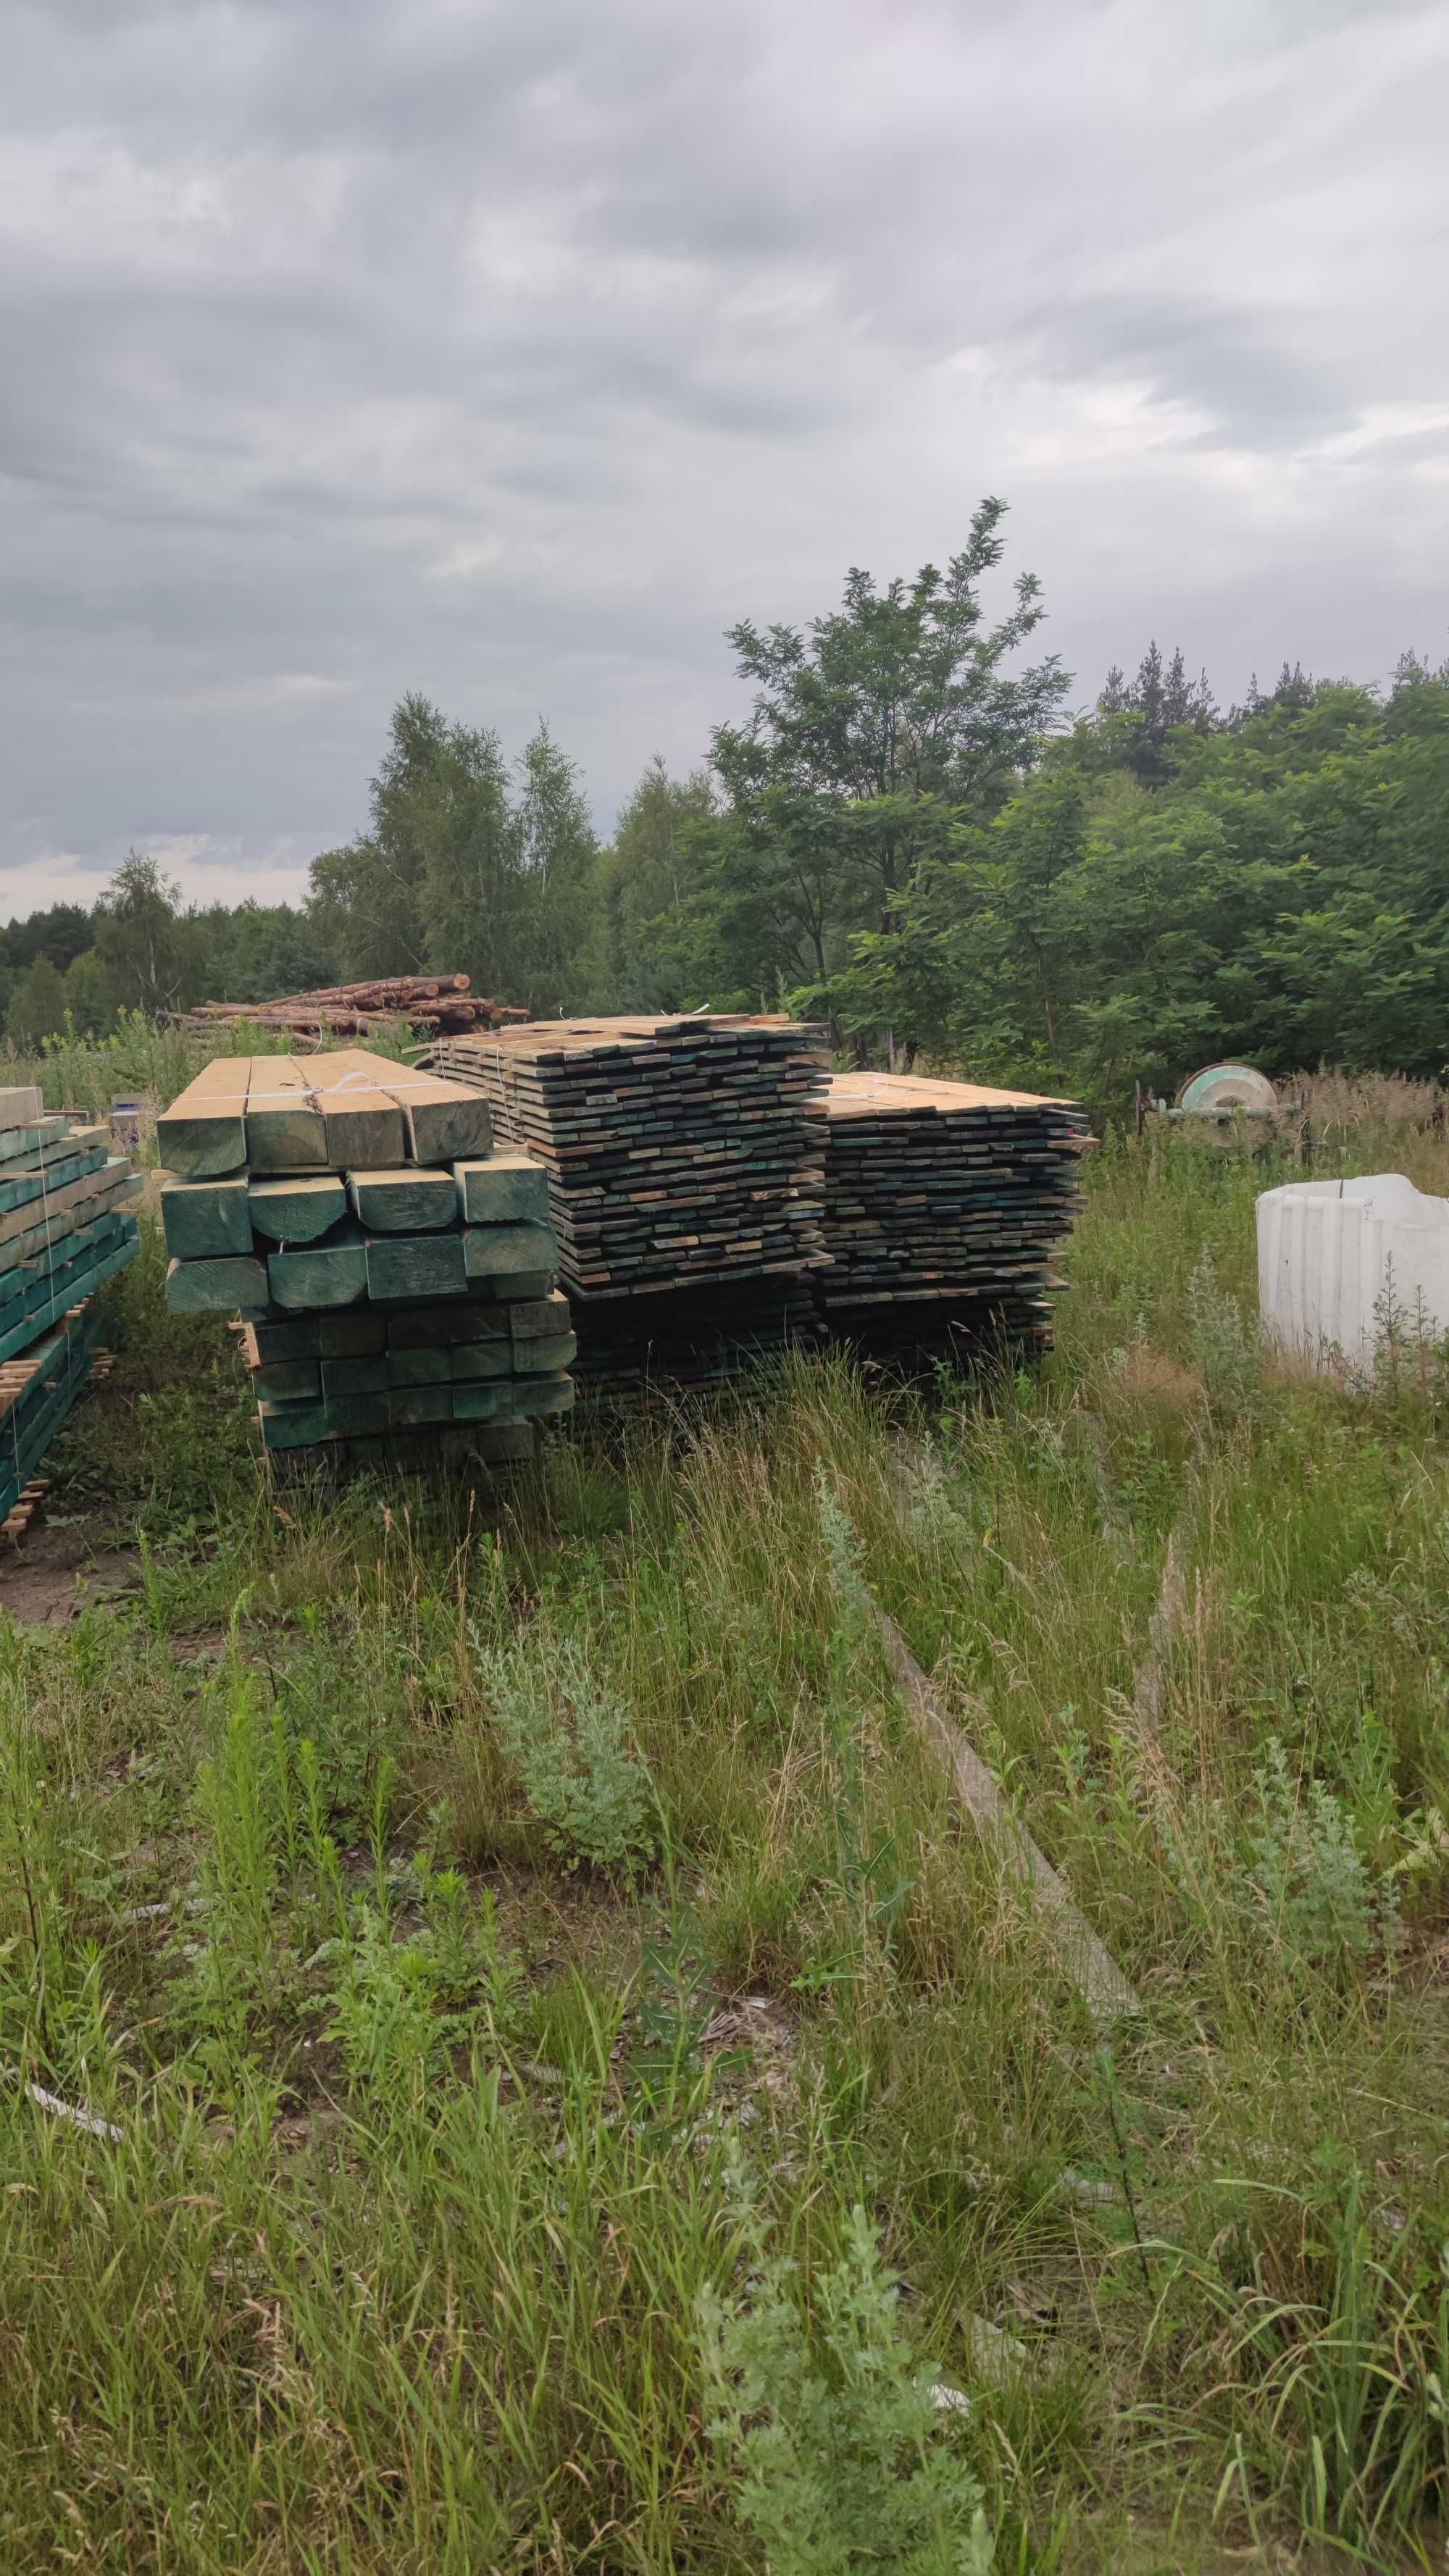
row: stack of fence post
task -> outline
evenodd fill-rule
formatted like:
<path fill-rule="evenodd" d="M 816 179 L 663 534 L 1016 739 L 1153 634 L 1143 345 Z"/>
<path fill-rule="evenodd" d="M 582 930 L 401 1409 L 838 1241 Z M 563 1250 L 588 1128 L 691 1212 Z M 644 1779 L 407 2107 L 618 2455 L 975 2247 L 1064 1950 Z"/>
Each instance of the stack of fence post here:
<path fill-rule="evenodd" d="M 500 1135 L 537 1156 L 549 1174 L 550 1204 L 579 1341 L 579 1386 L 618 1396 L 660 1380 L 695 1389 L 738 1375 L 761 1354 L 816 1335 L 810 1275 L 827 1257 L 823 1243 L 826 1053 L 823 1029 L 782 1019 L 690 1014 L 538 1023 L 436 1042 L 423 1061 L 483 1089 Z"/>
<path fill-rule="evenodd" d="M 51 1440 L 63 1425 L 92 1366 L 98 1328 L 93 1293 L 135 1257 L 139 1228 L 127 1204 L 141 1185 L 127 1156 L 112 1154 L 109 1126 L 79 1124 L 67 1115 L 46 1116 L 38 1087 L 0 1089 L 0 1521 L 12 1512 Z"/>
<path fill-rule="evenodd" d="M 207 1067 L 158 1121 L 158 1147 L 171 1175 L 161 1193 L 171 1312 L 237 1314 L 267 1450 L 321 1452 L 355 1461 L 426 1464 L 439 1453 L 477 1456 L 493 1467 L 533 1457 L 536 1422 L 571 1406 L 573 1344 L 567 1300 L 558 1293 L 546 1173 L 528 1154 L 495 1149 L 487 1105 L 476 1092 L 354 1047 L 315 1057 L 220 1058 Z"/>

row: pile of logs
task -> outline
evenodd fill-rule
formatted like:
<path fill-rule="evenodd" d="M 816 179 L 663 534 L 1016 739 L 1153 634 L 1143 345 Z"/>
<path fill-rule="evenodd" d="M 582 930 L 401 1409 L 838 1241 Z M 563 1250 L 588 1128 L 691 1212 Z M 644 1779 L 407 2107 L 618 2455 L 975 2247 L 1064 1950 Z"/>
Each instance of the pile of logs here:
<path fill-rule="evenodd" d="M 469 992 L 469 977 L 462 973 L 376 978 L 259 1002 L 205 1001 L 171 1017 L 174 1024 L 196 1033 L 242 1023 L 285 1033 L 303 1045 L 324 1046 L 341 1037 L 363 1037 L 378 1030 L 396 1035 L 405 1024 L 435 1036 L 468 1034 L 529 1017 L 527 1012 Z"/>

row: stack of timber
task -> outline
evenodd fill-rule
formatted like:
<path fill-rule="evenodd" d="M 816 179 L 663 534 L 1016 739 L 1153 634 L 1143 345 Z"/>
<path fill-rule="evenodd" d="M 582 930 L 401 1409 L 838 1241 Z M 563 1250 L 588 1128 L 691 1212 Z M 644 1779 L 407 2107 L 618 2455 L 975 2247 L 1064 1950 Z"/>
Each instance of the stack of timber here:
<path fill-rule="evenodd" d="M 529 1155 L 494 1145 L 488 1106 L 477 1091 L 355 1048 L 307 1058 L 217 1059 L 158 1121 L 158 1143 L 171 1175 L 161 1189 L 171 1312 L 237 1314 L 267 1450 L 342 1455 L 352 1463 L 428 1464 L 441 1453 L 504 1467 L 535 1455 L 536 1423 L 571 1407 L 573 1342 L 567 1300 L 556 1291 L 557 1246 L 548 1218 L 548 1176 Z"/>
<path fill-rule="evenodd" d="M 337 1038 L 356 1037 L 378 1032 L 396 1034 L 408 1027 L 434 1033 L 463 1033 L 490 1029 L 527 1016 L 524 1012 L 470 992 L 466 973 L 371 979 L 253 1003 L 205 1001 L 174 1017 L 177 1023 L 197 1033 L 243 1023 L 273 1030 L 319 1047 Z"/>
<path fill-rule="evenodd" d="M 63 1314 L 22 1357 L 0 1362 L 0 1522 L 18 1529 L 20 1507 L 32 1490 L 32 1474 L 66 1421 L 98 1357 L 99 1324 L 92 1301 L 83 1300 Z"/>
<path fill-rule="evenodd" d="M 562 1270 L 571 1295 L 583 1300 L 800 1271 L 823 1261 L 826 1054 L 822 1030 L 800 1023 L 717 1016 L 528 1023 L 484 1039 L 445 1040 L 429 1050 L 425 1062 L 483 1088 L 501 1135 L 538 1156 L 547 1170 Z"/>
<path fill-rule="evenodd" d="M 109 1125 L 83 1124 L 65 1115 L 45 1116 L 39 1090 L 28 1086 L 0 1091 L 0 1363 L 27 1352 L 42 1334 L 136 1256 L 138 1225 L 128 1206 L 141 1184 L 128 1158 L 111 1152 Z"/>
<path fill-rule="evenodd" d="M 1053 1258 L 1076 1213 L 1078 1163 L 1087 1135 L 1086 1115 L 1070 1101 L 907 1076 L 863 1073 L 833 1075 L 829 1085 L 825 1237 L 831 1262 L 816 1284 L 820 1311 L 829 1328 L 875 1350 L 994 1340 L 1014 1349 L 1045 1348 L 1050 1340 L 1050 1294 L 1064 1284 L 1053 1274 Z"/>
<path fill-rule="evenodd" d="M 656 1383 L 703 1389 L 749 1370 L 760 1356 L 816 1334 L 808 1275 L 827 1258 L 823 1241 L 826 1053 L 822 1029 L 778 1019 L 693 1014 L 532 1023 L 481 1039 L 441 1040 L 424 1061 L 484 1089 L 499 1133 L 538 1156 L 549 1174 L 550 1202 L 579 1341 L 576 1375 L 582 1388 L 611 1398 L 643 1392 Z"/>
<path fill-rule="evenodd" d="M 97 1329 L 89 1301 L 97 1289 L 135 1258 L 138 1223 L 128 1204 L 141 1186 L 128 1158 L 111 1152 L 109 1127 L 45 1113 L 39 1089 L 22 1086 L 0 1090 L 0 1521 L 13 1515 L 40 1459 L 63 1426 L 92 1366 Z"/>

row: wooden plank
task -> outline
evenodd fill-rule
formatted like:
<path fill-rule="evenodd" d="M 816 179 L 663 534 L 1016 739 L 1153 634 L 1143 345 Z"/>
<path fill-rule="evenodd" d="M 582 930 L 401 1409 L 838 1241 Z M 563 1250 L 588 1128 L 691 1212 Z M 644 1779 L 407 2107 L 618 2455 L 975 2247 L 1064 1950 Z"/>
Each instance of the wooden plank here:
<path fill-rule="evenodd" d="M 450 1380 L 452 1354 L 447 1346 L 438 1343 L 391 1351 L 388 1356 L 389 1381 L 393 1386 L 436 1385 Z"/>
<path fill-rule="evenodd" d="M 18 1210 L 49 1204 L 64 1185 L 100 1169 L 110 1158 L 110 1138 L 107 1130 L 86 1130 L 86 1143 L 74 1140 L 72 1146 L 58 1150 L 43 1162 L 17 1168 L 7 1167 L 0 1177 L 0 1213 L 10 1214 Z"/>
<path fill-rule="evenodd" d="M 335 1175 L 303 1175 L 252 1181 L 249 1186 L 250 1222 L 258 1233 L 283 1244 L 308 1244 L 329 1230 L 346 1213 L 347 1195 L 343 1181 Z"/>
<path fill-rule="evenodd" d="M 50 1229 L 61 1231 L 56 1220 L 93 1202 L 102 1206 L 115 1196 L 133 1194 L 140 1181 L 126 1157 L 113 1157 L 67 1184 L 47 1192 L 39 1207 L 34 1201 L 0 1216 L 0 1269 L 19 1254 L 16 1247 L 32 1238 L 44 1242 Z"/>
<path fill-rule="evenodd" d="M 389 1399 L 390 1427 L 398 1429 L 444 1423 L 452 1420 L 454 1391 L 451 1384 L 394 1388 Z"/>
<path fill-rule="evenodd" d="M 577 1340 L 573 1332 L 561 1335 L 522 1337 L 511 1345 L 517 1370 L 526 1374 L 552 1373 L 568 1367 L 577 1355 Z"/>
<path fill-rule="evenodd" d="M 257 1398 L 280 1402 L 318 1399 L 322 1392 L 322 1367 L 315 1359 L 260 1361 L 252 1370 L 252 1387 Z"/>
<path fill-rule="evenodd" d="M 370 1232 L 414 1234 L 451 1226 L 457 1212 L 457 1192 L 451 1171 L 424 1170 L 414 1164 L 389 1169 L 350 1172 L 347 1183 L 348 1198 L 359 1222 Z"/>
<path fill-rule="evenodd" d="M 325 1121 L 314 1095 L 308 1067 L 291 1057 L 259 1057 L 251 1059 L 245 1114 L 247 1157 L 253 1171 L 265 1173 L 291 1172 L 329 1160 Z"/>
<path fill-rule="evenodd" d="M 498 1418 L 502 1399 L 500 1388 L 494 1383 L 478 1379 L 470 1379 L 453 1384 L 453 1413 L 456 1420 L 489 1421 Z"/>
<path fill-rule="evenodd" d="M 492 1119 L 487 1100 L 479 1090 L 417 1070 L 377 1062 L 376 1080 L 398 1102 L 403 1114 L 408 1154 L 418 1166 L 449 1166 L 459 1159 L 488 1155 L 493 1141 Z"/>
<path fill-rule="evenodd" d="M 342 1050 L 312 1059 L 309 1069 L 325 1125 L 325 1161 L 336 1170 L 392 1168 L 405 1160 L 404 1124 L 400 1106 L 375 1080 L 377 1061 L 360 1050 Z"/>
<path fill-rule="evenodd" d="M 367 1295 L 367 1249 L 361 1235 L 332 1242 L 270 1253 L 265 1267 L 271 1301 L 285 1309 L 318 1310 L 359 1304 Z"/>
<path fill-rule="evenodd" d="M 242 1177 L 194 1180 L 170 1179 L 163 1181 L 159 1196 L 164 1235 L 169 1255 L 181 1260 L 250 1254 L 252 1243 L 247 1184 Z"/>
<path fill-rule="evenodd" d="M 528 1154 L 515 1149 L 501 1149 L 483 1160 L 457 1162 L 453 1167 L 459 1213 L 467 1223 L 533 1222 L 547 1226 L 549 1219 L 548 1173 L 544 1165 Z"/>
<path fill-rule="evenodd" d="M 461 1239 L 467 1276 L 496 1278 L 523 1273 L 552 1273 L 557 1257 L 557 1245 L 549 1227 L 532 1224 L 471 1225 Z"/>
<path fill-rule="evenodd" d="M 165 1168 L 184 1178 L 212 1177 L 240 1171 L 246 1163 L 245 1109 L 250 1071 L 250 1058 L 218 1058 L 200 1072 L 157 1121 L 158 1157 Z"/>
<path fill-rule="evenodd" d="M 236 1306 L 263 1306 L 267 1299 L 267 1273 L 261 1261 L 249 1257 L 231 1256 L 211 1259 L 172 1259 L 168 1266 L 165 1287 L 167 1311 L 172 1314 L 230 1313 Z"/>
<path fill-rule="evenodd" d="M 571 1311 L 567 1297 L 559 1291 L 543 1296 L 510 1303 L 508 1311 L 509 1330 L 515 1342 L 531 1336 L 556 1336 L 571 1329 Z"/>
<path fill-rule="evenodd" d="M 505 1378 L 513 1375 L 514 1363 L 513 1346 L 508 1340 L 499 1340 L 455 1345 L 449 1354 L 452 1379 L 475 1381 Z"/>
<path fill-rule="evenodd" d="M 451 1305 L 421 1305 L 388 1311 L 386 1322 L 387 1344 L 392 1350 L 498 1338 L 506 1348 L 509 1338 L 508 1309 L 497 1301 L 471 1298 Z"/>
<path fill-rule="evenodd" d="M 43 1093 L 38 1086 L 9 1086 L 0 1089 L 0 1130 L 34 1129 L 44 1117 Z"/>
<path fill-rule="evenodd" d="M 363 1356 L 326 1358 L 321 1363 L 322 1393 L 328 1397 L 385 1391 L 392 1382 L 387 1353 L 381 1352 Z"/>
<path fill-rule="evenodd" d="M 134 1218 L 120 1219 L 121 1234 L 101 1249 L 67 1264 L 57 1277 L 51 1295 L 41 1294 L 17 1322 L 0 1330 L 0 1360 L 31 1343 L 39 1331 L 79 1299 L 86 1298 L 135 1259 L 139 1238 Z"/>
<path fill-rule="evenodd" d="M 264 1445 L 268 1450 L 311 1445 L 329 1438 L 328 1412 L 325 1404 L 275 1404 L 264 1400 L 257 1406 Z"/>
<path fill-rule="evenodd" d="M 572 1409 L 575 1402 L 575 1389 L 572 1379 L 566 1376 L 515 1379 L 509 1385 L 510 1409 L 513 1416 L 520 1419 L 559 1415 Z"/>
<path fill-rule="evenodd" d="M 466 1293 L 465 1247 L 467 1238 L 455 1232 L 403 1236 L 368 1236 L 367 1241 L 367 1277 L 370 1297 L 378 1300 L 395 1299 L 422 1300 Z"/>

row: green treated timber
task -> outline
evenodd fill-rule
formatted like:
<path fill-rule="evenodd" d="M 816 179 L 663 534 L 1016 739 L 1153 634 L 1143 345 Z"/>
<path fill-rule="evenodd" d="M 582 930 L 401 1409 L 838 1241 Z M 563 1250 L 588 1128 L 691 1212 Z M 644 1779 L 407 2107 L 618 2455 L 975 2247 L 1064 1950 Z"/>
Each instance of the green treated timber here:
<path fill-rule="evenodd" d="M 68 1276 L 55 1295 L 36 1307 L 14 1326 L 0 1333 L 0 1361 L 31 1344 L 42 1327 L 97 1290 L 135 1258 L 139 1239 L 134 1220 L 126 1219 L 130 1234 L 89 1267 L 78 1267 L 75 1276 Z"/>
<path fill-rule="evenodd" d="M 61 1115 L 25 1127 L 0 1132 L 0 1164 L 5 1164 L 24 1156 L 40 1152 L 66 1140 L 71 1132 L 70 1121 Z"/>
<path fill-rule="evenodd" d="M 556 1263 L 552 1259 L 546 1269 L 477 1278 L 473 1283 L 473 1293 L 507 1298 L 511 1300 L 536 1300 L 544 1298 L 552 1288 Z"/>
<path fill-rule="evenodd" d="M 257 1398 L 278 1402 L 291 1402 L 319 1398 L 322 1392 L 322 1370 L 316 1359 L 291 1359 L 286 1360 L 260 1361 L 251 1373 L 253 1391 Z"/>
<path fill-rule="evenodd" d="M 453 1168 L 459 1213 L 466 1222 L 490 1224 L 516 1222 L 547 1224 L 549 1213 L 547 1172 L 529 1155 L 516 1149 L 504 1149 L 483 1160 L 456 1163 Z"/>
<path fill-rule="evenodd" d="M 385 1391 L 392 1382 L 387 1353 L 349 1357 L 326 1357 L 321 1362 L 322 1393 L 328 1398 Z"/>
<path fill-rule="evenodd" d="M 453 1232 L 407 1236 L 368 1236 L 366 1250 L 368 1294 L 376 1300 L 424 1299 L 465 1295 L 467 1283 L 464 1261 L 465 1237 Z"/>
<path fill-rule="evenodd" d="M 513 1353 L 511 1344 L 506 1339 L 457 1345 L 450 1351 L 451 1371 L 454 1381 L 488 1381 L 506 1378 L 513 1374 Z"/>
<path fill-rule="evenodd" d="M 267 1359 L 358 1357 L 381 1351 L 385 1344 L 384 1318 L 364 1306 L 311 1315 L 299 1313 L 282 1316 L 270 1311 L 253 1323 L 260 1357 Z"/>
<path fill-rule="evenodd" d="M 470 1298 L 453 1306 L 422 1305 L 389 1310 L 385 1318 L 388 1347 L 395 1350 L 496 1339 L 506 1350 L 509 1338 L 509 1309 L 499 1301 Z"/>
<path fill-rule="evenodd" d="M 457 1211 L 456 1190 L 450 1173 L 405 1165 L 391 1169 L 355 1171 L 348 1175 L 347 1190 L 352 1209 L 359 1222 L 371 1232 L 391 1234 L 424 1233 L 451 1225 Z"/>
<path fill-rule="evenodd" d="M 164 1180 L 160 1192 L 160 1207 L 167 1250 L 172 1257 L 184 1260 L 251 1254 L 252 1246 L 247 1183 L 243 1177 L 219 1179 L 187 1180 L 176 1178 Z"/>
<path fill-rule="evenodd" d="M 403 1117 L 399 1106 L 376 1086 L 359 1086 L 350 1092 L 338 1088 L 318 1094 L 325 1121 L 326 1146 L 324 1160 L 338 1170 L 393 1168 L 406 1160 Z"/>
<path fill-rule="evenodd" d="M 348 1306 L 363 1301 L 368 1290 L 368 1260 L 366 1244 L 360 1239 L 285 1250 L 268 1255 L 266 1275 L 272 1301 L 287 1309 L 314 1310 Z"/>
<path fill-rule="evenodd" d="M 183 1110 L 163 1112 L 157 1122 L 158 1157 L 166 1168 L 181 1177 L 196 1178 L 220 1176 L 240 1172 L 247 1162 L 245 1123 L 240 1103 L 221 1108 L 211 1115 L 191 1115 Z"/>
<path fill-rule="evenodd" d="M 445 1347 L 436 1344 L 392 1351 L 388 1354 L 389 1382 L 395 1387 L 415 1385 L 435 1385 L 451 1379 L 451 1352 Z"/>
<path fill-rule="evenodd" d="M 301 1107 L 246 1114 L 247 1163 L 254 1173 L 282 1176 L 328 1165 L 326 1125 L 321 1111 L 313 1107 Z"/>
<path fill-rule="evenodd" d="M 29 1257 L 36 1248 L 52 1245 L 69 1232 L 92 1221 L 114 1203 L 137 1194 L 141 1187 L 141 1176 L 122 1160 L 101 1168 L 40 1201 L 0 1217 L 0 1273 Z"/>
<path fill-rule="evenodd" d="M 167 1311 L 174 1315 L 232 1312 L 237 1306 L 264 1302 L 268 1288 L 264 1264 L 250 1257 L 231 1256 L 190 1260 L 173 1258 L 168 1267 L 165 1286 Z"/>
<path fill-rule="evenodd" d="M 566 1333 L 572 1328 L 568 1299 L 558 1291 L 546 1296 L 519 1300 L 510 1304 L 508 1311 L 511 1334 L 515 1342 L 532 1337 L 549 1337 Z"/>
<path fill-rule="evenodd" d="M 0 1310 L 0 1331 L 8 1332 L 68 1281 L 124 1239 L 134 1239 L 137 1232 L 135 1220 L 113 1209 L 68 1232 L 62 1240 L 38 1244 L 29 1259 L 5 1272 Z"/>
<path fill-rule="evenodd" d="M 109 1158 L 109 1140 L 105 1144 L 80 1152 L 58 1155 L 41 1167 L 0 1178 L 0 1214 L 9 1214 L 45 1204 L 63 1187 L 101 1169 Z"/>
<path fill-rule="evenodd" d="M 389 1399 L 390 1423 L 392 1428 L 405 1428 L 452 1421 L 454 1391 L 451 1384 L 428 1386 L 393 1388 Z"/>
<path fill-rule="evenodd" d="M 577 1355 L 577 1339 L 571 1331 L 565 1334 L 522 1337 L 512 1344 L 515 1367 L 521 1373 L 546 1373 L 566 1369 Z"/>
<path fill-rule="evenodd" d="M 469 1227 L 463 1237 L 465 1268 L 469 1277 L 493 1277 L 552 1270 L 556 1263 L 556 1243 L 551 1229 L 535 1224 L 490 1224 Z"/>
<path fill-rule="evenodd" d="M 343 1181 L 335 1175 L 308 1175 L 251 1181 L 249 1188 L 249 1221 L 256 1231 L 273 1241 L 288 1245 L 311 1244 L 344 1216 L 347 1202 Z"/>
<path fill-rule="evenodd" d="M 402 1104 L 409 1153 L 417 1165 L 448 1166 L 461 1159 L 485 1156 L 491 1148 L 493 1132 L 491 1114 L 484 1096 L 447 1081 L 399 1071 L 383 1071 L 378 1078 Z"/>
<path fill-rule="evenodd" d="M 498 1384 L 484 1380 L 468 1380 L 453 1384 L 453 1415 L 456 1420 L 490 1421 L 498 1418 L 506 1390 Z"/>
<path fill-rule="evenodd" d="M 329 1438 L 326 1409 L 323 1404 L 287 1404 L 275 1405 L 264 1400 L 258 1408 L 264 1446 L 269 1450 L 312 1444 Z"/>
<path fill-rule="evenodd" d="M 510 1411 L 516 1418 L 530 1418 L 564 1413 L 572 1409 L 575 1399 L 574 1384 L 568 1377 L 515 1379 L 510 1384 Z"/>

